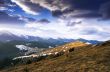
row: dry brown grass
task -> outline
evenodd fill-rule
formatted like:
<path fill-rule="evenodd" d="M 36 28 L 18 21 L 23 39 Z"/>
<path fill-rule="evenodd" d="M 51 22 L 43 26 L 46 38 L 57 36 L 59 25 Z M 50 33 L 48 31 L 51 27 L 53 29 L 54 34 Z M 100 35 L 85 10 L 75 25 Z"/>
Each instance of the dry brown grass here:
<path fill-rule="evenodd" d="M 31 64 L 26 65 L 22 65 L 14 67 L 4 70 L 0 71 L 1 72 L 27 72 L 25 71 L 32 72 L 110 72 L 110 42 L 106 42 L 108 43 L 97 46 L 84 46 L 79 48 L 73 52 L 69 53 L 68 56 L 68 57 L 65 55 L 60 56 L 55 58 L 47 59 L 37 62 L 35 62 Z"/>
<path fill-rule="evenodd" d="M 78 41 L 74 42 L 68 43 L 67 44 L 60 46 L 50 49 L 47 50 L 42 53 L 51 53 L 49 52 L 53 53 L 56 52 L 60 52 L 64 50 L 67 50 L 73 48 L 77 48 L 85 46 L 87 46 L 89 45 L 83 42 Z"/>

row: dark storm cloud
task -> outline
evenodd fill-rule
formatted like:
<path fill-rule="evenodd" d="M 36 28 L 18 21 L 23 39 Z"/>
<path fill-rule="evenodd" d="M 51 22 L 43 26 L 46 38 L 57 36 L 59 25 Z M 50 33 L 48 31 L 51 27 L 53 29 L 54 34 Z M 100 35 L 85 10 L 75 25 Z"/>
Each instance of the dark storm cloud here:
<path fill-rule="evenodd" d="M 69 16 L 67 15 L 72 16 L 75 17 L 73 16 L 78 17 L 93 17 L 91 18 L 96 17 L 100 17 L 102 15 L 105 19 L 106 17 L 109 18 L 110 14 L 110 4 L 109 0 L 41 0 L 43 1 L 35 0 L 30 0 L 30 2 L 37 4 L 38 4 L 43 7 L 48 9 L 48 10 L 52 11 L 53 16 L 58 16 L 56 17 L 63 16 Z M 74 12 L 76 10 L 84 11 L 82 10 L 86 11 L 84 10 L 89 11 L 91 12 L 86 14 L 85 13 L 83 14 L 75 15 Z M 71 12 L 71 15 L 70 14 Z"/>
<path fill-rule="evenodd" d="M 63 0 L 64 2 L 62 3 L 68 4 L 71 6 L 69 8 L 62 11 L 63 10 L 57 10 L 52 12 L 53 14 L 53 16 L 57 16 L 57 17 L 61 16 L 65 16 L 64 17 L 69 15 L 71 17 L 80 17 L 89 18 L 87 17 L 91 18 L 90 17 L 92 18 L 97 17 L 101 17 L 101 16 L 105 18 L 107 17 L 107 19 L 110 15 L 110 4 L 109 0 L 68 0 L 68 3 L 65 3 L 65 0 Z M 79 13 L 79 14 L 76 13 L 75 15 L 75 12 L 77 10 L 81 11 Z M 85 13 L 81 13 L 84 11 L 88 11 Z"/>
<path fill-rule="evenodd" d="M 5 5 L 5 1 L 4 0 L 0 0 L 0 7 L 4 7 Z"/>
<path fill-rule="evenodd" d="M 4 1 L 2 0 L 0 0 L 0 5 L 3 5 L 4 3 Z"/>
<path fill-rule="evenodd" d="M 42 19 L 36 22 L 40 23 L 44 23 L 46 24 L 50 23 L 50 21 L 46 19 Z"/>
<path fill-rule="evenodd" d="M 41 9 L 44 9 L 44 8 L 50 10 L 50 11 L 56 11 L 56 10 L 60 10 L 66 12 L 66 10 L 65 9 L 69 9 L 70 6 L 69 4 L 68 1 L 65 1 L 63 2 L 63 0 L 12 0 L 12 2 L 16 3 L 20 7 L 26 12 L 34 15 L 34 13 L 37 13 L 41 11 Z M 63 4 L 64 3 L 64 4 Z"/>
<path fill-rule="evenodd" d="M 33 22 L 37 20 L 32 18 L 31 18 L 27 18 L 28 20 L 28 22 Z"/>
<path fill-rule="evenodd" d="M 104 18 L 110 18 L 110 1 L 105 3 L 101 6 L 100 11 L 101 15 L 102 14 Z"/>
<path fill-rule="evenodd" d="M 32 12 L 36 13 L 41 11 L 38 10 L 43 8 L 47 9 L 51 11 L 53 16 L 58 17 L 69 17 L 67 16 L 72 17 L 87 17 L 91 18 L 90 17 L 94 18 L 95 17 L 99 17 L 101 16 L 105 18 L 109 18 L 110 16 L 110 1 L 108 0 L 11 0 L 14 2 L 18 5 L 25 11 L 31 14 L 32 14 Z M 80 11 L 78 15 L 77 16 L 77 12 L 75 16 L 75 11 L 76 11 L 78 10 Z M 87 11 L 87 13 L 82 14 L 82 11 Z M 29 8 L 25 9 L 26 5 L 27 7 Z"/>
<path fill-rule="evenodd" d="M 12 0 L 0 0 L 0 5 L 4 6 L 2 5 L 6 6 L 11 5 L 12 7 L 13 3 L 10 1 Z"/>
<path fill-rule="evenodd" d="M 43 7 L 38 4 L 32 3 L 31 0 L 12 0 L 13 3 L 15 3 L 22 8 L 22 11 L 23 9 L 26 13 L 34 15 L 38 15 L 40 11 L 41 12 L 43 9 Z"/>
<path fill-rule="evenodd" d="M 0 24 L 22 24 L 27 23 L 23 20 L 20 20 L 18 16 L 11 16 L 4 12 L 0 12 Z"/>
<path fill-rule="evenodd" d="M 83 17 L 81 18 L 95 18 L 102 17 L 102 14 L 100 14 L 96 12 L 88 12 L 90 13 L 86 13 L 73 15 L 73 17 L 79 18 Z"/>
<path fill-rule="evenodd" d="M 63 13 L 63 12 L 59 10 L 55 10 L 57 11 L 52 11 L 52 15 L 56 17 L 58 17 L 64 14 Z"/>

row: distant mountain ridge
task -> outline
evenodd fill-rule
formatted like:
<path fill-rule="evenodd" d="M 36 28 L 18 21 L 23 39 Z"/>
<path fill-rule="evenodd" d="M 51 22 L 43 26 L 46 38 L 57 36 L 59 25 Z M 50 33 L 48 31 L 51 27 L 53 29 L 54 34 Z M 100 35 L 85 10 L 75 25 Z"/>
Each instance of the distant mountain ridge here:
<path fill-rule="evenodd" d="M 0 31 L 0 40 L 1 42 L 5 42 L 15 40 L 25 40 L 24 37 L 20 37 L 8 31 Z"/>
<path fill-rule="evenodd" d="M 14 41 L 14 40 L 19 41 L 35 41 L 40 42 L 38 41 L 42 42 L 53 43 L 64 44 L 65 43 L 77 41 L 88 42 L 92 44 L 96 44 L 101 42 L 100 41 L 94 40 L 88 40 L 80 38 L 81 39 L 70 39 L 60 38 L 56 39 L 50 38 L 47 39 L 35 36 L 31 36 L 25 35 L 27 36 L 24 35 L 18 36 L 8 31 L 0 31 L 0 40 L 1 42 Z"/>
<path fill-rule="evenodd" d="M 58 46 L 66 44 L 66 43 L 78 41 L 85 42 L 89 44 L 95 44 L 100 43 L 100 41 L 92 40 L 78 39 L 65 39 L 61 38 L 55 39 L 52 38 L 46 39 L 39 37 L 29 36 L 25 36 L 21 35 L 23 36 L 18 36 L 10 32 L 6 31 L 0 31 L 0 56 L 1 58 L 0 59 L 7 57 L 13 56 L 11 57 L 16 56 L 22 55 L 21 50 L 15 46 L 20 46 L 24 47 L 23 46 L 31 48 L 36 48 L 40 49 L 44 48 L 44 49 L 57 47 Z M 32 51 L 26 51 L 29 52 L 34 52 Z M 28 50 L 32 50 L 34 49 L 30 49 Z M 23 49 L 25 50 L 26 49 L 22 48 Z"/>

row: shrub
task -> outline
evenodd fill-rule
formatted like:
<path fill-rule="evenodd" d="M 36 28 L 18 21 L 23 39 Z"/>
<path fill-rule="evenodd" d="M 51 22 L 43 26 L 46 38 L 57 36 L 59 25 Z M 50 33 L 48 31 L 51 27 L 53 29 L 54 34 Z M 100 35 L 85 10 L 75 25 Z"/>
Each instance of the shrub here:
<path fill-rule="evenodd" d="M 23 72 L 29 72 L 29 70 L 26 66 L 23 70 Z"/>

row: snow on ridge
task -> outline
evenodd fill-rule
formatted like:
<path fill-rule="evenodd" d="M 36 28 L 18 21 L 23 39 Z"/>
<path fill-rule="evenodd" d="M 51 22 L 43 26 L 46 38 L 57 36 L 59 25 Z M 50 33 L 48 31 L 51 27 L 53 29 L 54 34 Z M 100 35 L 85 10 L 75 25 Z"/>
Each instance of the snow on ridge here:
<path fill-rule="evenodd" d="M 20 59 L 33 57 L 34 58 L 39 56 L 37 55 L 34 54 L 26 56 L 21 56 L 13 58 L 13 60 Z"/>
<path fill-rule="evenodd" d="M 17 48 L 21 50 L 27 50 L 31 48 L 24 45 L 16 45 L 16 49 Z"/>
<path fill-rule="evenodd" d="M 90 45 L 91 43 L 90 42 L 86 42 L 86 44 Z"/>

